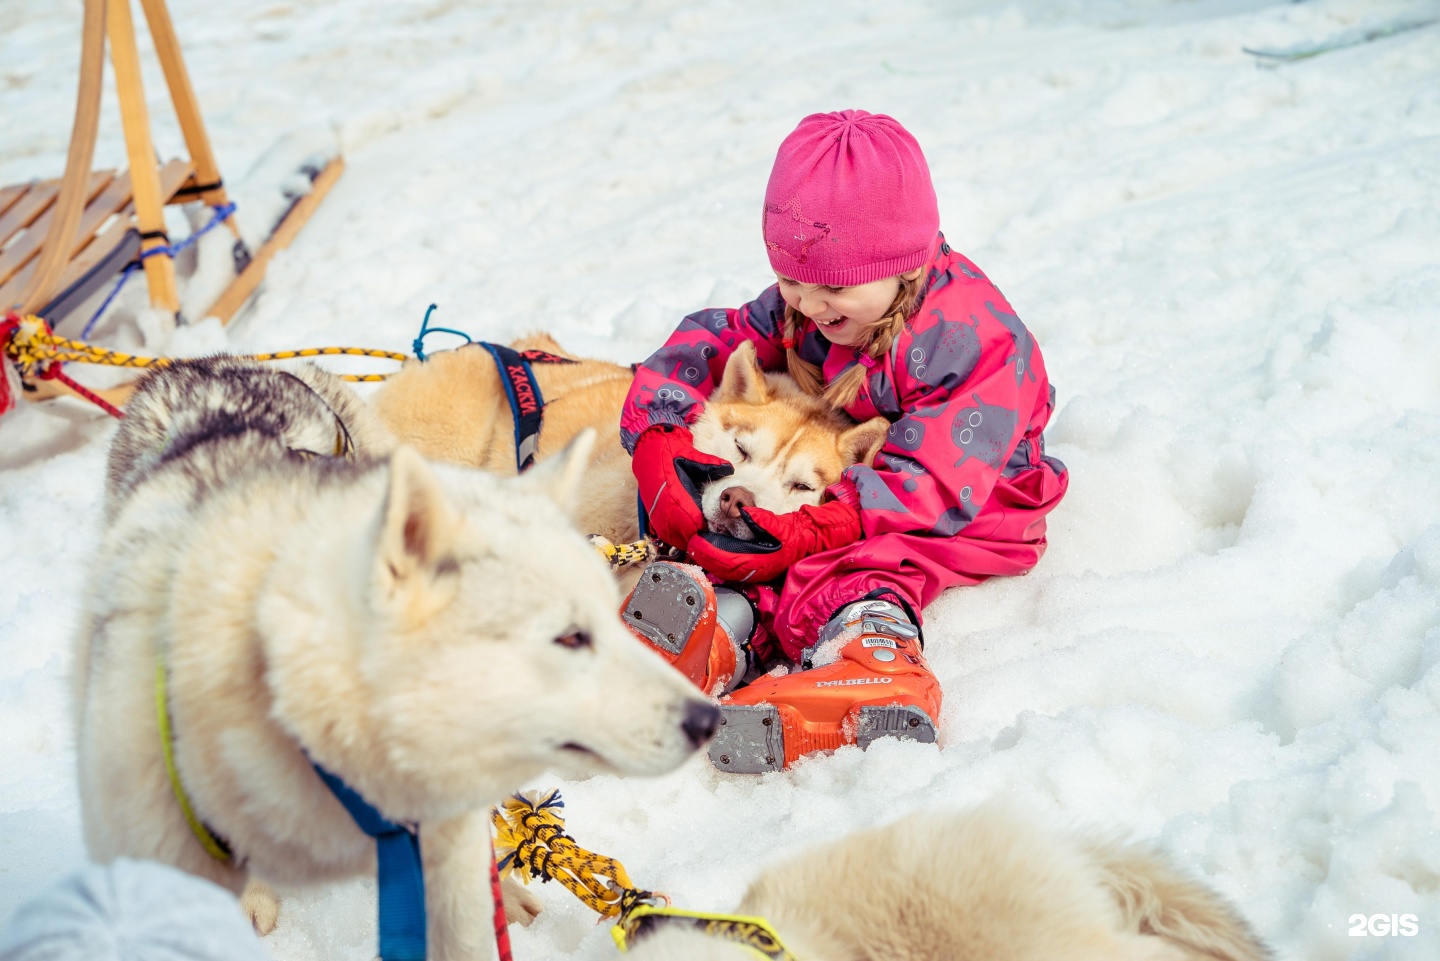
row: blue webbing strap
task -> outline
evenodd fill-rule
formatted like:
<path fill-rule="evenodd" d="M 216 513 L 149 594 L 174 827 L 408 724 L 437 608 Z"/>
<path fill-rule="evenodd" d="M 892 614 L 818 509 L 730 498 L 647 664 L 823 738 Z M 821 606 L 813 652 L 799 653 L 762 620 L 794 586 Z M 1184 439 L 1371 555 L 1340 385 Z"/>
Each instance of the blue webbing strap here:
<path fill-rule="evenodd" d="M 377 847 L 379 900 L 378 920 L 379 934 L 379 957 L 384 961 L 426 961 L 426 919 L 424 885 L 418 831 L 391 822 L 339 778 L 317 765 L 312 766 L 365 834 L 375 838 Z"/>
<path fill-rule="evenodd" d="M 479 345 L 489 351 L 496 364 L 510 404 L 515 424 L 515 440 L 518 472 L 523 473 L 533 465 L 542 422 L 544 402 L 540 387 L 528 360 L 518 352 L 501 345 L 481 341 Z"/>

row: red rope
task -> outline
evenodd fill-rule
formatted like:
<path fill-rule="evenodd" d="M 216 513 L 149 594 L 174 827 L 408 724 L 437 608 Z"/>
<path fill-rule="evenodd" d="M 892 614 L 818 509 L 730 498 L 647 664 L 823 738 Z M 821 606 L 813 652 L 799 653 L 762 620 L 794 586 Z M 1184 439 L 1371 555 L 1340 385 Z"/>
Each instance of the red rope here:
<path fill-rule="evenodd" d="M 123 419 L 125 415 L 121 410 L 98 395 L 66 375 L 59 369 L 58 365 L 52 365 L 42 376 L 46 379 L 54 379 L 64 384 L 80 396 L 98 406 L 112 416 L 118 419 Z"/>
<path fill-rule="evenodd" d="M 8 311 L 0 321 L 0 365 L 10 364 L 7 348 L 21 322 L 21 318 L 14 311 Z M 0 368 L 0 416 L 19 404 L 19 394 L 11 391 L 11 378 L 8 370 Z M 17 376 L 14 381 L 20 382 Z"/>
<path fill-rule="evenodd" d="M 513 957 L 508 932 L 507 919 L 503 902 L 498 869 L 494 853 L 494 847 L 492 839 L 490 865 L 492 894 L 494 903 L 494 932 L 500 961 L 513 961 Z"/>
<path fill-rule="evenodd" d="M 42 379 L 56 380 L 68 387 L 78 395 L 96 405 L 117 419 L 124 419 L 124 414 L 120 409 L 63 373 L 62 366 L 59 362 L 51 362 L 38 374 Z M 23 318 L 11 310 L 5 314 L 0 324 L 0 363 L 8 362 L 5 356 L 7 346 L 18 330 Z M 46 323 L 44 327 L 46 334 L 50 333 L 50 327 Z M 0 413 L 6 408 L 0 404 Z"/>

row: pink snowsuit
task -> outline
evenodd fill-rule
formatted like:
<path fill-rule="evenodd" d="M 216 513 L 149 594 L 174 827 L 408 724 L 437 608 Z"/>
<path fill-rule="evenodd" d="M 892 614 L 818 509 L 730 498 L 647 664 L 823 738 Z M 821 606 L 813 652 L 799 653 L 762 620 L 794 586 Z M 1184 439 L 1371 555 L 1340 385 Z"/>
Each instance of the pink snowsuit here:
<path fill-rule="evenodd" d="M 869 597 L 897 599 L 916 616 L 946 588 L 1029 571 L 1045 551 L 1046 516 L 1064 495 L 1069 479 L 1064 464 L 1044 453 L 1043 430 L 1054 408 L 1054 397 L 1037 344 L 996 287 L 966 258 L 953 250 L 938 237 L 920 305 L 887 356 L 873 359 L 854 348 L 833 345 L 807 320 L 797 349 L 802 358 L 821 367 L 827 385 L 856 362 L 870 369 L 868 382 L 846 412 L 861 422 L 881 414 L 893 423 L 873 466 L 853 465 L 829 491 L 859 510 L 864 537 L 853 545 L 812 555 L 791 568 L 778 593 L 773 585 L 746 589 L 760 616 L 752 645 L 761 658 L 774 655 L 774 641 L 787 658 L 798 662 L 825 622 L 846 604 Z M 640 433 L 654 423 L 691 423 L 721 378 L 726 361 L 742 338 L 753 341 L 764 370 L 785 370 L 781 331 L 784 303 L 774 285 L 741 309 L 704 309 L 685 318 L 665 345 L 638 368 L 621 416 L 621 441 L 631 452 Z"/>

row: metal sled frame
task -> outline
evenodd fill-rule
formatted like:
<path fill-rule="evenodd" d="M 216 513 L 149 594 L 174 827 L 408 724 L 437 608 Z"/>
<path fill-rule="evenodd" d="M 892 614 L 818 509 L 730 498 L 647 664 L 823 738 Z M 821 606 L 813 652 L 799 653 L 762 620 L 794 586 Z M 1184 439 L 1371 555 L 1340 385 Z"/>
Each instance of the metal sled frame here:
<path fill-rule="evenodd" d="M 85 0 L 77 103 L 65 172 L 61 179 L 0 188 L 0 309 L 36 314 L 56 325 L 124 268 L 140 257 L 153 307 L 174 313 L 180 302 L 163 214 L 165 205 L 199 200 L 218 208 L 229 202 L 165 0 L 140 0 L 190 158 L 157 164 L 143 89 L 131 0 Z M 338 156 L 313 174 L 310 192 L 298 200 L 205 314 L 227 323 L 254 293 L 272 256 L 290 243 L 344 170 Z M 91 171 L 98 128 L 105 43 L 108 38 L 130 171 Z M 53 380 L 27 384 L 26 396 L 37 400 L 70 392 Z M 117 405 L 129 397 L 128 386 L 98 392 Z M 238 242 L 240 235 L 232 213 L 224 222 Z"/>

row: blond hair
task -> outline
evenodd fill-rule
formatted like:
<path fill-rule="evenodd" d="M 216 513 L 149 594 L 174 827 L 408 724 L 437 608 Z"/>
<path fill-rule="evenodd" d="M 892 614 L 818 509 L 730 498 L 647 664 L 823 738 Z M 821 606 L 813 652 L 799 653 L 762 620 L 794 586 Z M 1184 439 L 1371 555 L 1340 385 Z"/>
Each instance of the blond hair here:
<path fill-rule="evenodd" d="M 804 360 L 798 354 L 800 333 L 806 318 L 802 313 L 787 304 L 784 311 L 782 335 L 786 344 L 787 370 L 807 394 L 818 395 L 835 407 L 843 408 L 853 403 L 859 394 L 867 376 L 867 368 L 859 363 L 854 364 L 827 386 L 823 383 L 823 373 L 820 367 Z M 926 271 L 922 270 L 912 279 L 899 274 L 899 289 L 888 311 L 868 328 L 859 347 L 869 357 L 877 359 L 889 352 L 907 321 L 918 309 L 923 293 Z"/>

